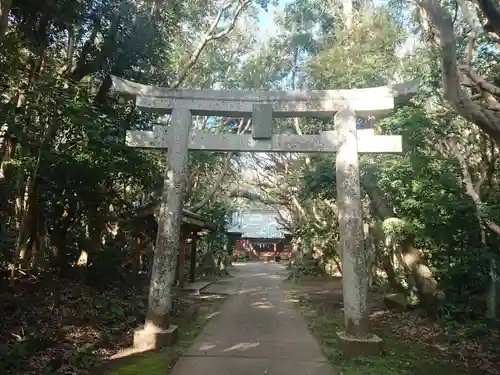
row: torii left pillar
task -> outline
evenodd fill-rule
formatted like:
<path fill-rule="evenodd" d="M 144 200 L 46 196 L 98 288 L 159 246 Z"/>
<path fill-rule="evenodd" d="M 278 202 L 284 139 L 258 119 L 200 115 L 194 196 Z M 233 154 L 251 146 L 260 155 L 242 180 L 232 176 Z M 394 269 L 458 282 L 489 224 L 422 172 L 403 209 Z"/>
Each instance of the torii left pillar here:
<path fill-rule="evenodd" d="M 175 107 L 172 111 L 169 132 L 172 136 L 168 138 L 167 167 L 165 172 L 164 185 L 160 209 L 159 222 L 151 279 L 147 313 L 145 325 L 134 332 L 134 348 L 156 349 L 173 344 L 177 338 L 177 326 L 170 324 L 170 312 L 172 304 L 172 286 L 175 279 L 177 248 L 179 250 L 181 230 L 181 221 L 185 188 L 185 179 L 188 163 L 188 143 L 191 120 L 191 113 L 189 109 L 184 107 Z M 160 140 L 166 143 L 167 139 Z"/>

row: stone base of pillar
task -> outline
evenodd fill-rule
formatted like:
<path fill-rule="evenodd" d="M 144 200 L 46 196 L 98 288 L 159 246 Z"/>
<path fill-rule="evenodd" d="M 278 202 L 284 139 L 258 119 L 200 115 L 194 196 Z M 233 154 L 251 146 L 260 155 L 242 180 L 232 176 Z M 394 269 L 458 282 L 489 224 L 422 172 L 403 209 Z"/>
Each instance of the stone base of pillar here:
<path fill-rule="evenodd" d="M 337 332 L 337 336 L 340 348 L 343 352 L 346 357 L 361 356 L 373 356 L 380 355 L 382 350 L 383 342 L 381 338 L 376 335 L 372 335 L 371 337 L 361 339 L 346 335 L 346 332 Z"/>
<path fill-rule="evenodd" d="M 178 335 L 178 327 L 174 325 L 170 325 L 168 329 L 162 330 L 147 330 L 142 326 L 138 328 L 134 331 L 133 342 L 134 348 L 144 350 L 158 350 L 164 347 L 171 346 L 177 341 Z"/>

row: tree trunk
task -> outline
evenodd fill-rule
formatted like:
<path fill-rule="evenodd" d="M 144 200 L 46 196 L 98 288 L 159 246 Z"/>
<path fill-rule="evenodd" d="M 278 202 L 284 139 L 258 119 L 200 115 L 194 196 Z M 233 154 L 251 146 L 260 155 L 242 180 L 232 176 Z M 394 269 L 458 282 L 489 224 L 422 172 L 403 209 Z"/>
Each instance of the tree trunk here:
<path fill-rule="evenodd" d="M 436 301 L 438 284 L 429 268 L 425 264 L 422 259 L 419 252 L 414 246 L 414 238 L 411 236 L 396 239 L 388 238 L 386 233 L 383 233 L 386 239 L 385 244 L 387 246 L 397 240 L 397 246 L 400 248 L 394 248 L 395 251 L 400 251 L 404 265 L 414 279 L 422 303 L 429 308 L 433 308 Z M 363 175 L 363 186 L 371 201 L 372 210 L 375 216 L 382 221 L 393 218 L 398 218 L 385 200 L 376 180 L 375 171 L 373 166 L 369 166 Z M 388 254 L 385 250 L 382 258 L 383 264 L 387 273 L 391 275 L 390 279 L 397 280 L 391 261 L 387 258 Z M 411 280 L 408 280 L 408 284 L 412 284 Z M 393 249 L 384 249 L 388 251 Z"/>
<path fill-rule="evenodd" d="M 435 37 L 438 52 L 441 58 L 442 77 L 444 97 L 451 106 L 463 117 L 467 120 L 475 124 L 494 139 L 497 145 L 500 145 L 500 119 L 497 108 L 489 108 L 480 104 L 472 99 L 466 91 L 462 88 L 460 79 L 464 75 L 460 70 L 457 58 L 457 38 L 454 32 L 454 20 L 449 11 L 438 0 L 419 0 L 418 3 L 422 9 L 421 16 L 425 18 L 422 23 L 425 27 L 426 21 L 430 21 L 434 27 L 432 28 L 427 27 L 427 31 L 431 32 Z M 487 83 L 485 79 L 478 82 L 473 82 L 480 87 Z M 497 106 L 498 101 L 494 100 Z M 489 98 L 494 98 L 490 94 Z"/>
<path fill-rule="evenodd" d="M 23 269 L 33 269 L 43 255 L 39 252 L 42 251 L 43 243 L 42 237 L 45 235 L 45 225 L 43 225 L 44 217 L 40 205 L 40 203 L 33 200 L 29 200 L 28 205 L 30 219 L 28 223 L 28 229 L 29 236 L 23 253 L 21 257 L 21 265 Z"/>
<path fill-rule="evenodd" d="M 12 0 L 0 0 L 0 42 L 4 41 L 3 40 L 8 27 L 9 21 L 9 16 L 12 4 Z"/>
<path fill-rule="evenodd" d="M 6 167 L 5 169 L 6 164 L 11 158 L 15 148 L 16 142 L 12 138 L 8 136 L 7 131 L 7 125 L 3 124 L 0 128 L 0 160 L 1 158 L 0 165 L 0 181 L 5 180 Z"/>
<path fill-rule="evenodd" d="M 100 251 L 102 246 L 102 235 L 105 228 L 105 223 L 99 215 L 96 209 L 96 211 L 90 213 L 88 220 L 88 226 L 87 251 L 87 266 L 91 265 Z"/>
<path fill-rule="evenodd" d="M 28 256 L 27 251 L 32 252 L 28 248 L 29 233 L 32 231 L 31 226 L 33 225 L 35 212 L 36 200 L 36 180 L 32 177 L 30 177 L 26 185 L 26 201 L 23 209 L 19 226 L 18 234 L 13 262 L 13 266 L 11 274 L 11 278 L 15 277 L 15 274 L 18 267 L 20 258 L 24 259 Z M 22 210 L 21 202 L 25 203 L 23 199 L 19 196 L 20 201 L 19 205 Z"/>
<path fill-rule="evenodd" d="M 490 269 L 489 273 L 490 279 L 490 283 L 486 300 L 486 317 L 490 319 L 495 320 L 497 317 L 498 304 L 497 299 L 497 292 L 498 288 L 497 281 L 498 277 L 497 268 L 497 264 L 495 258 L 491 255 L 490 262 Z"/>
<path fill-rule="evenodd" d="M 145 240 L 142 236 L 138 235 L 135 238 L 135 243 L 132 262 L 131 269 L 131 270 L 133 277 L 137 279 L 139 274 L 139 270 L 141 265 L 141 259 L 145 246 Z"/>

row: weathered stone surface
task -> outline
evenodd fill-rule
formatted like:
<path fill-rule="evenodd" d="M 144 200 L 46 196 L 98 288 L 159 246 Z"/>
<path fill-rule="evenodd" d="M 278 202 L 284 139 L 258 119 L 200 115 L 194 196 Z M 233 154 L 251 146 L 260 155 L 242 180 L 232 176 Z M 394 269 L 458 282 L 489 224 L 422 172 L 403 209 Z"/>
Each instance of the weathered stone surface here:
<path fill-rule="evenodd" d="M 207 99 L 190 99 L 170 98 L 138 95 L 136 99 L 136 105 L 145 110 L 165 112 L 176 106 L 186 106 L 190 107 L 195 115 L 214 116 L 222 116 L 220 115 L 232 116 L 240 114 L 251 114 L 254 103 L 263 104 L 271 104 L 276 117 L 291 117 L 296 116 L 307 117 L 331 115 L 340 110 L 346 106 L 351 106 L 357 109 L 359 115 L 372 116 L 388 115 L 394 107 L 394 99 L 385 88 L 373 88 L 375 96 L 379 92 L 379 96 L 376 99 L 365 97 L 366 93 L 362 92 L 359 97 L 354 96 L 350 94 L 351 97 L 328 99 L 319 98 L 311 99 L 299 99 L 292 98 L 257 101 L 233 99 L 222 100 L 213 98 Z"/>
<path fill-rule="evenodd" d="M 167 322 L 163 321 L 168 315 L 172 304 L 171 291 L 173 282 L 175 278 L 176 261 L 180 238 L 180 231 L 183 203 L 182 198 L 184 194 L 188 156 L 187 142 L 191 123 L 191 114 L 188 108 L 175 108 L 172 113 L 171 126 L 174 130 L 167 156 L 167 164 L 162 201 L 160 208 L 158 232 L 155 248 L 146 321 L 145 330 L 165 329 Z M 163 319 L 155 319 L 159 316 Z"/>
<path fill-rule="evenodd" d="M 346 357 L 361 356 L 373 356 L 380 355 L 383 347 L 383 340 L 376 335 L 371 335 L 365 338 L 357 338 L 343 332 L 337 332 L 337 337 L 339 346 L 343 352 Z"/>
<path fill-rule="evenodd" d="M 253 104 L 252 121 L 252 138 L 258 140 L 266 140 L 271 139 L 272 135 L 273 121 L 272 122 L 273 114 L 273 109 L 271 104 Z"/>
<path fill-rule="evenodd" d="M 367 307 L 368 285 L 368 275 L 366 255 L 364 249 L 363 222 L 360 193 L 359 168 L 356 129 L 356 120 L 355 113 L 350 109 L 344 109 L 335 115 L 335 128 L 341 137 L 341 145 L 336 157 L 336 171 L 337 203 L 339 210 L 339 224 L 340 246 L 343 269 L 343 293 L 346 334 L 356 338 L 370 337 L 370 331 Z"/>
<path fill-rule="evenodd" d="M 274 135 L 268 140 L 256 140 L 250 135 L 194 133 L 189 137 L 188 148 L 192 150 L 205 150 L 225 152 L 233 151 L 254 152 L 301 152 L 306 153 L 337 152 L 339 148 L 339 137 L 336 131 L 323 132 L 319 135 L 306 135 L 302 136 L 292 135 Z M 361 133 L 362 135 L 358 141 L 358 153 L 402 153 L 402 136 L 390 135 L 369 136 L 365 133 Z M 126 137 L 126 144 L 131 147 L 161 149 L 167 149 L 169 145 L 167 140 L 163 141 L 154 131 L 128 131 Z"/>
<path fill-rule="evenodd" d="M 150 349 L 158 350 L 162 348 L 167 346 L 171 346 L 177 341 L 178 335 L 178 327 L 174 325 L 170 325 L 168 329 L 161 330 L 157 330 L 147 329 L 143 327 L 138 328 L 134 332 L 133 342 L 134 348 L 144 350 L 152 350 Z"/>
<path fill-rule="evenodd" d="M 398 85 L 360 89 L 342 90 L 315 90 L 284 92 L 197 90 L 182 89 L 177 90 L 140 84 L 112 76 L 113 84 L 115 90 L 123 94 L 137 96 L 136 104 L 140 107 L 157 111 L 168 110 L 176 106 L 186 106 L 193 110 L 193 114 L 206 115 L 228 115 L 251 114 L 253 105 L 272 103 L 275 117 L 291 117 L 302 116 L 313 117 L 330 115 L 348 106 L 362 116 L 384 115 L 389 113 L 394 107 L 394 97 L 402 94 L 415 92 L 415 87 L 405 86 L 404 90 L 400 89 Z"/>
<path fill-rule="evenodd" d="M 219 151 L 276 152 L 337 152 L 337 183 L 339 214 L 340 245 L 343 263 L 343 284 L 346 336 L 350 341 L 371 338 L 367 313 L 368 272 L 366 257 L 363 246 L 362 217 L 360 197 L 358 153 L 381 153 L 402 152 L 400 136 L 374 136 L 368 132 L 357 133 L 354 110 L 360 116 L 385 114 L 393 108 L 395 96 L 406 97 L 415 91 L 416 85 L 399 85 L 357 90 L 336 90 L 293 92 L 255 92 L 200 90 L 175 90 L 138 84 L 112 76 L 115 90 L 123 94 L 136 96 L 136 105 L 142 108 L 162 112 L 172 111 L 172 122 L 169 128 L 157 126 L 151 132 L 127 132 L 127 144 L 134 147 L 168 149 L 168 170 L 161 213 L 151 287 L 148 316 L 158 321 L 158 325 L 166 325 L 159 317 L 166 317 L 171 303 L 171 285 L 175 271 L 175 250 L 178 246 L 184 179 L 188 149 Z M 249 135 L 189 133 L 190 114 L 247 116 L 253 113 L 257 120 L 256 133 L 253 137 Z M 319 135 L 295 136 L 273 134 L 269 140 L 269 132 L 262 119 L 272 122 L 269 112 L 275 117 L 312 117 L 335 113 L 335 131 L 323 132 Z M 265 131 L 258 130 L 263 124 Z"/>
<path fill-rule="evenodd" d="M 404 311 L 408 309 L 410 305 L 406 295 L 405 295 L 401 293 L 392 293 L 384 296 L 384 304 L 389 310 L 393 310 Z"/>

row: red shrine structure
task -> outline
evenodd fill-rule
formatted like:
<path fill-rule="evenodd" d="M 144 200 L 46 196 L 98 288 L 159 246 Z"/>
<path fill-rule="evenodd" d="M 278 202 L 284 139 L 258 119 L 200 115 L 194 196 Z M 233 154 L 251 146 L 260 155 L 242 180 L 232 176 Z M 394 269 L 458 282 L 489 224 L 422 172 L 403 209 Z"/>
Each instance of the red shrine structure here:
<path fill-rule="evenodd" d="M 233 251 L 234 259 L 259 260 L 280 260 L 285 255 L 291 256 L 291 234 L 281 228 L 276 218 L 277 214 L 273 209 L 250 209 L 234 213 L 227 234 L 233 238 Z"/>

